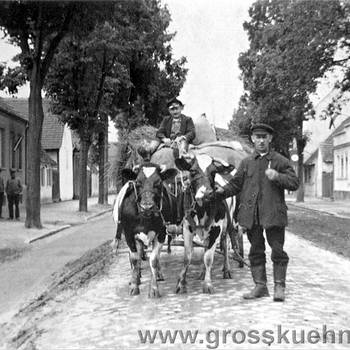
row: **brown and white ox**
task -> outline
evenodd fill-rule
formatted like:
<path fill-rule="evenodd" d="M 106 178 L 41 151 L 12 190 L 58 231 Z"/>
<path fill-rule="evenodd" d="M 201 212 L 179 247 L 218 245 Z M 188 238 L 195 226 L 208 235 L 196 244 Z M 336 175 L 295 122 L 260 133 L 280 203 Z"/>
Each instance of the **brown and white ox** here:
<path fill-rule="evenodd" d="M 176 287 L 176 293 L 186 293 L 186 275 L 192 258 L 193 250 L 193 239 L 196 234 L 205 249 L 203 260 L 203 264 L 202 278 L 204 279 L 203 288 L 203 293 L 214 293 L 211 277 L 211 272 L 216 248 L 221 239 L 221 235 L 226 232 L 231 223 L 231 218 L 226 201 L 219 201 L 207 202 L 203 200 L 205 196 L 215 189 L 215 175 L 219 173 L 226 174 L 230 173 L 234 167 L 224 162 L 220 162 L 205 154 L 201 154 L 196 156 L 190 155 L 180 158 L 175 161 L 177 167 L 181 170 L 189 171 L 190 177 L 190 186 L 185 193 L 185 215 L 183 220 L 184 254 L 184 265 L 180 273 Z M 224 278 L 231 278 L 227 250 L 227 244 L 226 239 L 223 239 L 224 247 Z"/>
<path fill-rule="evenodd" d="M 115 206 L 113 215 L 119 232 L 123 231 L 129 248 L 129 255 L 132 273 L 130 284 L 130 295 L 136 295 L 140 293 L 139 286 L 141 282 L 141 261 L 144 244 L 154 244 L 149 259 L 151 274 L 151 278 L 149 290 L 149 297 L 154 298 L 160 296 L 157 280 L 163 280 L 160 264 L 160 253 L 166 237 L 166 231 L 165 222 L 174 223 L 174 214 L 172 199 L 169 195 L 163 181 L 173 178 L 177 174 L 177 170 L 172 168 L 165 170 L 158 165 L 151 163 L 145 163 L 135 170 L 127 169 L 122 169 L 122 175 L 128 182 L 121 191 L 125 194 L 119 201 L 118 207 Z"/>

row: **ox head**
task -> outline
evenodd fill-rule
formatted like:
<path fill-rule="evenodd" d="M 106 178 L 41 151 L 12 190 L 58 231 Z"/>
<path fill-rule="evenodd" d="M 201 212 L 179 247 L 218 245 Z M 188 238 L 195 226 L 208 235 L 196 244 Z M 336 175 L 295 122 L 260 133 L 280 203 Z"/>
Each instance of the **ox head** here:
<path fill-rule="evenodd" d="M 135 169 L 122 169 L 122 176 L 128 180 L 134 181 L 135 185 L 137 198 L 136 198 L 141 215 L 150 216 L 156 209 L 160 207 L 160 203 L 163 189 L 163 181 L 175 177 L 177 173 L 177 169 L 168 169 L 152 163 L 146 163 Z"/>
<path fill-rule="evenodd" d="M 175 162 L 177 167 L 181 170 L 189 171 L 191 184 L 192 189 L 195 194 L 195 199 L 198 204 L 202 205 L 203 197 L 209 194 L 215 190 L 215 174 L 227 174 L 231 172 L 234 168 L 234 166 L 229 164 L 225 161 L 213 158 L 208 155 L 204 154 L 200 154 L 196 156 L 190 155 L 186 157 L 178 158 Z"/>

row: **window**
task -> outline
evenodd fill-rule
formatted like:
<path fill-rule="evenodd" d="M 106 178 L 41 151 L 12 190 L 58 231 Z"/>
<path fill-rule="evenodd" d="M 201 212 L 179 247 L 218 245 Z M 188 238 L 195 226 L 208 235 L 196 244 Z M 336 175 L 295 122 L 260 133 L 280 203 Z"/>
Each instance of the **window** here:
<path fill-rule="evenodd" d="M 311 166 L 306 166 L 304 169 L 304 182 L 307 183 L 311 183 L 313 170 L 314 169 L 314 165 L 309 165 Z"/>
<path fill-rule="evenodd" d="M 340 157 L 341 156 L 337 155 L 337 174 L 336 174 L 338 179 L 339 178 L 340 178 L 341 171 L 340 168 Z"/>
<path fill-rule="evenodd" d="M 16 143 L 14 149 L 16 156 L 17 165 L 18 169 L 22 169 L 22 152 L 23 136 L 19 135 L 17 135 Z"/>
<path fill-rule="evenodd" d="M 10 132 L 10 136 L 11 150 L 11 168 L 15 169 L 16 167 L 16 160 L 15 143 L 15 136 L 14 132 Z"/>
<path fill-rule="evenodd" d="M 346 180 L 348 177 L 348 155 L 346 152 L 345 157 L 345 175 L 344 173 Z"/>
<path fill-rule="evenodd" d="M 5 167 L 5 163 L 4 165 L 5 159 L 4 161 L 5 155 L 5 141 L 4 137 L 5 137 L 4 131 L 5 130 L 0 128 L 0 167 Z"/>
<path fill-rule="evenodd" d="M 47 177 L 47 186 L 52 186 L 52 170 L 51 168 L 47 168 L 47 175 L 46 173 Z"/>
<path fill-rule="evenodd" d="M 341 157 L 341 167 L 340 165 L 341 172 L 340 177 L 343 178 L 344 178 L 344 158 L 342 154 Z"/>
<path fill-rule="evenodd" d="M 40 175 L 41 185 L 43 188 L 45 185 L 45 169 L 46 169 L 45 167 L 41 167 L 40 171 Z"/>

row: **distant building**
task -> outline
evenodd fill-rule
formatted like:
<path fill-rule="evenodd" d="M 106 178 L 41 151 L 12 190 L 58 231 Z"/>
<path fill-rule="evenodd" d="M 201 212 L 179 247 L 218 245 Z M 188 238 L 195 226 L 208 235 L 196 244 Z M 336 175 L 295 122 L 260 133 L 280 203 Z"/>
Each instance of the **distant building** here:
<path fill-rule="evenodd" d="M 336 131 L 333 135 L 333 146 L 334 168 L 334 199 L 350 199 L 350 168 L 349 170 L 350 162 L 350 118 L 347 118 L 342 124 Z"/>
<path fill-rule="evenodd" d="M 17 175 L 21 180 L 23 184 L 26 182 L 26 145 L 28 120 L 26 116 L 13 110 L 6 102 L 3 98 L 0 98 L 0 166 L 2 170 L 2 176 L 6 179 L 10 177 L 10 169 L 14 169 L 17 171 Z"/>
<path fill-rule="evenodd" d="M 42 148 L 55 163 L 51 163 L 52 169 L 45 174 L 43 168 L 41 173 L 45 178 L 47 183 L 51 183 L 51 197 L 52 201 L 69 200 L 73 198 L 73 138 L 72 133 L 68 126 L 63 124 L 56 115 L 52 114 L 49 110 L 49 102 L 44 99 L 43 102 L 44 118 L 42 132 Z M 28 99 L 18 98 L 6 98 L 5 101 L 17 115 L 23 116 L 28 121 Z M 49 188 L 43 188 L 42 199 L 46 201 L 49 200 Z M 45 183 L 45 179 L 41 179 L 42 187 L 48 187 Z"/>

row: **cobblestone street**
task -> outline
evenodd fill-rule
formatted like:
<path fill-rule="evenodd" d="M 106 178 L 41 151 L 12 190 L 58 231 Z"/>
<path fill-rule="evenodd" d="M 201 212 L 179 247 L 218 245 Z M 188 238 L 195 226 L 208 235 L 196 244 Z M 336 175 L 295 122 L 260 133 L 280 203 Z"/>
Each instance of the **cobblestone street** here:
<path fill-rule="evenodd" d="M 334 254 L 318 248 L 292 234 L 287 234 L 286 248 L 291 258 L 289 272 L 287 278 L 287 299 L 285 303 L 272 302 L 272 297 L 253 301 L 244 301 L 241 296 L 243 292 L 252 286 L 250 274 L 247 267 L 240 269 L 234 261 L 233 266 L 234 279 L 223 281 L 221 269 L 222 257 L 217 254 L 213 276 L 215 295 L 202 295 L 201 281 L 197 280 L 199 273 L 199 248 L 195 248 L 195 260 L 188 273 L 188 295 L 178 295 L 174 292 L 176 280 L 182 264 L 183 247 L 173 248 L 172 254 L 162 253 L 161 259 L 165 281 L 160 283 L 162 298 L 156 299 L 148 299 L 148 284 L 151 272 L 144 261 L 140 296 L 132 297 L 128 295 L 128 283 L 130 275 L 127 249 L 121 249 L 107 276 L 91 282 L 88 287 L 82 289 L 66 303 L 57 303 L 49 318 L 36 326 L 40 329 L 41 336 L 35 340 L 35 349 L 139 349 L 155 348 L 172 349 L 257 348 L 283 349 L 295 347 L 292 334 L 294 330 L 294 342 L 300 342 L 299 348 L 331 349 L 348 348 L 349 334 L 344 333 L 343 344 L 339 344 L 338 331 L 349 329 L 350 311 L 350 262 Z M 137 332 L 147 330 L 170 330 L 193 331 L 198 330 L 198 336 L 194 344 L 183 344 L 179 335 L 173 344 L 169 341 L 164 345 L 158 336 L 152 345 L 148 342 L 143 344 Z M 306 339 L 312 329 L 317 331 L 322 337 L 313 345 Z M 269 293 L 273 294 L 273 286 L 270 260 L 268 266 Z M 330 331 L 324 340 L 325 326 L 327 330 L 335 330 L 335 344 L 331 344 Z M 260 333 L 259 342 L 247 334 L 253 330 Z M 288 331 L 285 337 L 278 338 L 278 327 L 281 333 Z M 223 336 L 224 330 L 232 332 Z M 301 341 L 304 330 L 305 340 Z M 218 333 L 213 332 L 205 333 L 215 329 Z M 250 244 L 245 243 L 246 250 Z"/>

